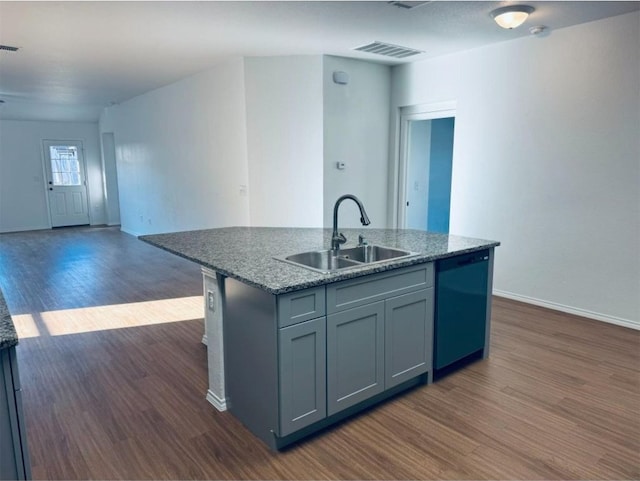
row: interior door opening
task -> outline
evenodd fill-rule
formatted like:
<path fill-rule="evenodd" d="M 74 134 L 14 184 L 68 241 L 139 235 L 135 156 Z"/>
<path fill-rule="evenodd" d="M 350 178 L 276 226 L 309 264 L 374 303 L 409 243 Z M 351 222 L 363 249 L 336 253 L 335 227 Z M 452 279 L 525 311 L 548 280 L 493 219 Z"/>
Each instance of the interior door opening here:
<path fill-rule="evenodd" d="M 398 198 L 398 227 L 403 228 L 416 229 L 434 232 L 449 233 L 455 121 L 455 111 L 451 109 L 442 110 L 404 113 L 401 116 L 400 158 Z"/>

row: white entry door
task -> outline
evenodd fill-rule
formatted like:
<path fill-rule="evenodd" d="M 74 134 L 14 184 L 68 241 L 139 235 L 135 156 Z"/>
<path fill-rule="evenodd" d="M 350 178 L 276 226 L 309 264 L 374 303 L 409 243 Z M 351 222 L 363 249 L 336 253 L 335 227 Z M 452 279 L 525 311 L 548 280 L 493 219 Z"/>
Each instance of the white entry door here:
<path fill-rule="evenodd" d="M 44 140 L 44 159 L 48 193 L 50 214 L 52 227 L 83 225 L 89 224 L 87 193 L 82 143 L 78 141 L 56 141 Z"/>

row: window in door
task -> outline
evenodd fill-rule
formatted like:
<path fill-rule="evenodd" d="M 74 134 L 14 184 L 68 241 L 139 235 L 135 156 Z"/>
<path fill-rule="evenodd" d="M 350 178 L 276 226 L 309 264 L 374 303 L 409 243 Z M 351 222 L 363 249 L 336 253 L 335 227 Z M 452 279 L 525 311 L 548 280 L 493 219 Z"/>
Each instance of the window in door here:
<path fill-rule="evenodd" d="M 76 146 L 62 145 L 52 145 L 48 147 L 51 165 L 52 181 L 54 186 L 78 186 L 82 184 L 80 165 L 78 154 L 78 150 Z"/>

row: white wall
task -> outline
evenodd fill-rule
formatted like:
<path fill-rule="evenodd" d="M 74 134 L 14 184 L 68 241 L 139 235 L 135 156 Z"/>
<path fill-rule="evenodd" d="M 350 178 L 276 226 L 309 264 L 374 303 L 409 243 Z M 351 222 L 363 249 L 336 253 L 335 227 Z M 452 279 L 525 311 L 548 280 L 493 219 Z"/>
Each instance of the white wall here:
<path fill-rule="evenodd" d="M 65 122 L 0 120 L 0 232 L 46 229 L 51 227 L 46 198 L 46 181 L 43 170 L 43 140 L 81 140 L 83 144 L 87 177 L 88 199 L 90 221 L 93 225 L 105 223 L 104 198 L 97 122 Z"/>
<path fill-rule="evenodd" d="M 218 65 L 204 72 L 142 95 L 119 105 L 104 110 L 100 122 L 100 132 L 113 132 L 115 136 L 121 229 L 134 235 L 249 224 L 249 199 L 240 189 L 249 182 L 247 170 L 243 59 L 237 58 Z"/>
<path fill-rule="evenodd" d="M 393 69 L 392 107 L 455 100 L 457 108 L 452 187 L 451 233 L 502 241 L 496 253 L 495 284 L 496 292 L 621 324 L 640 326 L 640 71 L 640 14 L 636 12 L 551 32 L 546 38 L 528 37 Z"/>
<path fill-rule="evenodd" d="M 391 83 L 391 70 L 389 66 L 338 57 L 325 56 L 323 69 L 324 103 L 324 226 L 331 227 L 335 201 L 342 195 L 348 193 L 356 195 L 364 204 L 373 227 L 383 228 L 387 226 L 387 175 L 389 140 L 389 99 Z M 359 212 L 354 202 L 347 201 L 341 204 L 339 221 L 341 227 L 361 227 Z M 333 82 L 333 71 L 345 71 L 349 76 L 349 84 L 342 85 Z M 338 170 L 335 165 L 339 160 L 346 163 L 345 170 Z"/>
<path fill-rule="evenodd" d="M 322 227 L 323 177 L 322 161 L 323 149 L 322 126 L 323 117 L 322 108 L 322 56 L 292 56 L 288 57 L 245 58 L 246 107 L 247 111 L 247 145 L 249 172 L 250 218 L 252 226 L 292 227 Z"/>

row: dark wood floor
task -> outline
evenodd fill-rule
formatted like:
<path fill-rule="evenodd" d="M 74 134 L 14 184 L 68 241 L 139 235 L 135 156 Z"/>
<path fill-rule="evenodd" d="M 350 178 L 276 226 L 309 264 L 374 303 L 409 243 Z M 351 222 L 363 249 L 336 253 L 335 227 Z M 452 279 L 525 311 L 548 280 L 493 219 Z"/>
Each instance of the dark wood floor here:
<path fill-rule="evenodd" d="M 492 356 L 437 382 L 393 399 L 281 453 L 272 453 L 228 413 L 219 413 L 203 399 L 207 387 L 206 350 L 200 342 L 202 334 L 201 280 L 198 267 L 110 228 L 83 228 L 0 235 L 0 283 L 22 338 L 18 350 L 34 479 L 553 479 L 640 479 L 640 332 L 494 297 Z"/>

